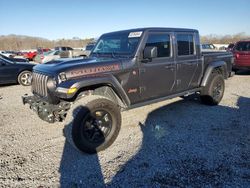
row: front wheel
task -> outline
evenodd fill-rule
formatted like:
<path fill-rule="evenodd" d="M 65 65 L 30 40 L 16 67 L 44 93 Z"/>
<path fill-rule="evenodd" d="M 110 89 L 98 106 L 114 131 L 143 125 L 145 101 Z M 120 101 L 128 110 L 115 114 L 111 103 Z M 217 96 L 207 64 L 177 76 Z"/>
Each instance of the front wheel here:
<path fill-rule="evenodd" d="M 200 96 L 202 104 L 203 103 L 209 105 L 218 105 L 221 100 L 224 94 L 225 86 L 224 79 L 222 75 L 217 73 L 212 73 L 209 80 L 207 84 L 207 86 L 205 86 L 201 92 L 201 96 Z"/>
<path fill-rule="evenodd" d="M 32 73 L 29 71 L 24 71 L 20 73 L 18 77 L 18 83 L 24 86 L 30 86 L 31 84 L 31 79 Z"/>
<path fill-rule="evenodd" d="M 105 98 L 98 98 L 88 102 L 82 106 L 77 106 L 78 110 L 74 113 L 76 113 L 72 123 L 72 138 L 75 145 L 79 150 L 88 153 L 95 153 L 99 151 L 103 150 L 107 148 L 114 142 L 117 137 L 120 130 L 121 124 L 121 115 L 119 107 L 111 101 Z"/>

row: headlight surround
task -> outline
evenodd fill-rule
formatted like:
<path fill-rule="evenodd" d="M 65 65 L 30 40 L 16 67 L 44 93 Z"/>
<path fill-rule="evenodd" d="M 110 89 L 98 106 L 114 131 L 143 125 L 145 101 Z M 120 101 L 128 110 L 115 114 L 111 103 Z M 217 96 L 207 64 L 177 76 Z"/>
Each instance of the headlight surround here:
<path fill-rule="evenodd" d="M 67 80 L 66 74 L 67 73 L 64 72 L 60 73 L 58 77 L 59 83 L 63 82 Z"/>

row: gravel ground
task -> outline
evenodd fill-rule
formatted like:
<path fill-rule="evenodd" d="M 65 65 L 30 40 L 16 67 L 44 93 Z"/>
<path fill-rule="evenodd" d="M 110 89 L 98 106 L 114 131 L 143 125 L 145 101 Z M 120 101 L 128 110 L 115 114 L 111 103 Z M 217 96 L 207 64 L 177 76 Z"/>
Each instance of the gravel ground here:
<path fill-rule="evenodd" d="M 250 72 L 244 72 L 226 81 L 226 89 L 224 97 L 219 106 L 207 106 L 200 104 L 197 99 L 185 100 L 178 98 L 124 112 L 122 128 L 118 138 L 112 146 L 96 155 L 89 155 L 78 152 L 66 140 L 64 134 L 70 128 L 62 123 L 49 124 L 39 119 L 34 112 L 30 111 L 28 107 L 22 105 L 20 96 L 26 93 L 30 93 L 30 88 L 24 87 L 18 85 L 6 86 L 0 88 L 0 130 L 0 187 L 121 187 L 250 187 L 250 76 Z"/>

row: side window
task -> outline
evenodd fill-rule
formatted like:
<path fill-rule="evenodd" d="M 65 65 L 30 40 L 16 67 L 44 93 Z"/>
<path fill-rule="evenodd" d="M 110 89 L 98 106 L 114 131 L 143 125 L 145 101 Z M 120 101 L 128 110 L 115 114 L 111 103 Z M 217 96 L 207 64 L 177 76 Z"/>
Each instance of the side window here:
<path fill-rule="evenodd" d="M 178 56 L 189 55 L 194 55 L 195 51 L 194 50 L 194 42 L 193 35 L 191 34 L 178 34 L 177 37 L 178 54 Z"/>
<path fill-rule="evenodd" d="M 157 47 L 157 57 L 170 57 L 171 53 L 170 39 L 170 35 L 166 34 L 149 34 L 146 44 L 146 47 L 150 46 L 151 47 Z"/>

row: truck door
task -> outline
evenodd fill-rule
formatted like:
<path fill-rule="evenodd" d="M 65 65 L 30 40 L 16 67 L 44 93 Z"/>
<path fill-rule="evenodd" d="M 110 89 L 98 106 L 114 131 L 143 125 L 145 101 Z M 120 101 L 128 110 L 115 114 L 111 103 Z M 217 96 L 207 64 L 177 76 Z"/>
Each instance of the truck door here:
<path fill-rule="evenodd" d="M 193 33 L 176 33 L 175 37 L 176 39 L 176 53 L 177 51 L 176 60 L 176 91 L 179 92 L 194 88 L 198 86 L 198 82 L 200 74 L 200 71 L 202 71 L 201 63 L 202 63 L 201 59 L 197 58 L 199 57 L 199 53 L 201 53 L 196 50 L 197 49 L 196 45 L 199 45 L 197 40 L 196 42 L 195 39 L 195 34 Z"/>
<path fill-rule="evenodd" d="M 176 67 L 173 55 L 173 47 L 171 38 L 172 34 L 167 32 L 149 32 L 145 43 L 143 54 L 143 59 L 139 66 L 139 72 L 140 94 L 142 100 L 152 99 L 165 96 L 173 93 L 174 91 L 175 79 Z M 155 57 L 149 59 L 145 58 L 145 50 L 152 48 L 156 51 Z"/>

